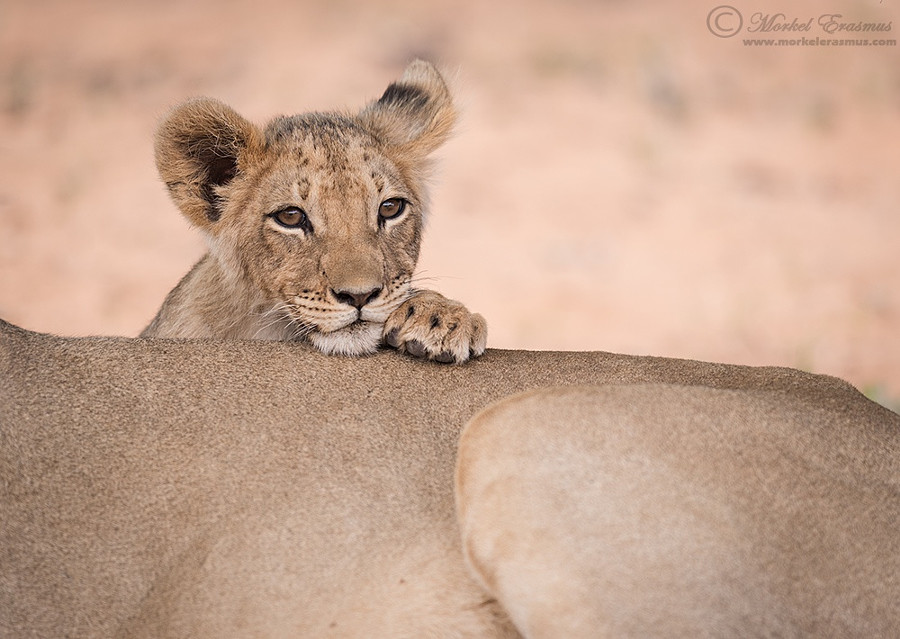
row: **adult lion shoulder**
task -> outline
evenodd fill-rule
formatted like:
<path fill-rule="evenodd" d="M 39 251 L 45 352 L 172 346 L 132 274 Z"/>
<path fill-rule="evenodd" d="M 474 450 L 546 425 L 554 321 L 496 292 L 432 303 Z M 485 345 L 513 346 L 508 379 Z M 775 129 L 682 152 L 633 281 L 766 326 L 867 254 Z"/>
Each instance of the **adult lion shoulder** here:
<path fill-rule="evenodd" d="M 142 337 L 203 337 L 288 340 L 304 338 L 326 354 L 360 355 L 373 352 L 383 342 L 415 356 L 446 362 L 462 362 L 485 351 L 487 325 L 481 316 L 432 291 L 412 289 L 426 208 L 429 155 L 447 139 L 456 116 L 447 86 L 433 65 L 417 60 L 383 94 L 357 114 L 315 113 L 276 118 L 261 130 L 219 101 L 201 97 L 177 107 L 160 125 L 155 146 L 158 169 L 179 209 L 208 239 L 209 251 L 170 294 Z"/>

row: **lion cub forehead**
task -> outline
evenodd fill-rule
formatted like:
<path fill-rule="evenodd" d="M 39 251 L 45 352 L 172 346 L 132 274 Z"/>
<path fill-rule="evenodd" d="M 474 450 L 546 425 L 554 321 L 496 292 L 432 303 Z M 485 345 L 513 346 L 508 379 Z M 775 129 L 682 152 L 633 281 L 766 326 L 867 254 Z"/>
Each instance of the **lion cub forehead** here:
<path fill-rule="evenodd" d="M 265 129 L 266 148 L 269 152 L 289 161 L 296 162 L 307 172 L 325 172 L 326 176 L 342 175 L 346 177 L 358 173 L 387 176 L 394 176 L 397 168 L 384 152 L 377 138 L 355 120 L 336 114 L 322 114 L 315 113 L 276 118 Z"/>
<path fill-rule="evenodd" d="M 266 149 L 279 158 L 278 165 L 288 173 L 296 173 L 299 177 L 292 180 L 292 195 L 304 200 L 309 195 L 311 182 L 321 188 L 339 186 L 344 193 L 363 183 L 371 184 L 380 193 L 390 185 L 400 186 L 403 182 L 397 167 L 383 151 L 378 139 L 353 119 L 337 114 L 314 113 L 276 118 L 265 129 Z M 286 174 L 279 172 L 278 181 L 283 182 Z M 404 188 L 400 195 L 409 195 Z"/>
<path fill-rule="evenodd" d="M 363 146 L 373 148 L 378 146 L 375 138 L 355 120 L 338 114 L 326 113 L 312 113 L 290 116 L 282 116 L 274 119 L 265 127 L 265 138 L 267 147 L 272 148 L 323 147 L 337 150 Z"/>

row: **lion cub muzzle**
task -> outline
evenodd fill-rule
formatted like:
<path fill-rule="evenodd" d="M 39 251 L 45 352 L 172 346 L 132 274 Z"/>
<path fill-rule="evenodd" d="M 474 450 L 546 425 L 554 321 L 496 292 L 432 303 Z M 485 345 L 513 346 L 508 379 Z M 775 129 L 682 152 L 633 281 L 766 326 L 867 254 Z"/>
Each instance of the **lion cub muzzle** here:
<path fill-rule="evenodd" d="M 330 250 L 322 257 L 322 271 L 327 282 L 327 288 L 337 302 L 351 306 L 361 311 L 363 307 L 372 302 L 380 295 L 384 288 L 384 276 L 383 259 L 373 249 L 361 250 L 348 246 L 340 250 Z"/>
<path fill-rule="evenodd" d="M 356 355 L 375 351 L 380 344 L 385 321 L 406 297 L 396 286 L 392 289 L 386 281 L 385 260 L 377 246 L 349 242 L 345 243 L 332 241 L 320 260 L 321 281 L 319 285 L 321 302 L 310 305 L 306 299 L 296 298 L 295 320 L 309 327 L 307 336 L 315 346 L 326 353 Z"/>

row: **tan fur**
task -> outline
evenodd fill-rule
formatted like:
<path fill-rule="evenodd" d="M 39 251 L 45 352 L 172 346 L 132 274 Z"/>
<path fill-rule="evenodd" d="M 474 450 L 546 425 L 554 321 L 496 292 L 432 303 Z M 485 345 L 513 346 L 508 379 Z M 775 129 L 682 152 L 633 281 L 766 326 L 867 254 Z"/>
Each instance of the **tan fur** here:
<path fill-rule="evenodd" d="M 524 636 L 536 638 L 658 637 L 894 637 L 900 632 L 900 534 L 900 419 L 851 392 L 812 378 L 791 388 L 718 388 L 657 384 L 542 389 L 507 399 L 476 417 L 462 436 L 457 469 L 457 499 L 466 556 L 480 582 L 497 598 Z"/>
<path fill-rule="evenodd" d="M 358 359 L 328 357 L 301 343 L 187 340 L 68 339 L 30 333 L 0 322 L 0 637 L 512 637 L 897 636 L 900 632 L 900 544 L 896 530 L 900 515 L 900 417 L 870 402 L 842 381 L 778 368 L 754 368 L 600 353 L 489 351 L 465 367 L 436 367 L 388 352 Z M 504 400 L 522 389 L 533 393 Z"/>
<path fill-rule="evenodd" d="M 260 130 L 224 104 L 207 98 L 192 100 L 173 110 L 159 127 L 156 145 L 157 167 L 174 200 L 188 220 L 206 235 L 210 251 L 170 294 L 142 336 L 281 340 L 306 339 L 325 353 L 359 355 L 374 352 L 382 342 L 413 355 L 444 362 L 463 362 L 484 352 L 487 328 L 483 318 L 437 292 L 413 289 L 413 276 L 420 249 L 422 225 L 428 206 L 427 182 L 431 155 L 448 137 L 456 115 L 443 78 L 430 64 L 419 61 L 411 64 L 401 78 L 358 114 L 316 113 L 277 118 Z M 279 225 L 277 212 L 288 209 L 305 215 L 300 226 Z M 378 217 L 383 202 L 401 200 L 405 208 L 397 217 Z"/>

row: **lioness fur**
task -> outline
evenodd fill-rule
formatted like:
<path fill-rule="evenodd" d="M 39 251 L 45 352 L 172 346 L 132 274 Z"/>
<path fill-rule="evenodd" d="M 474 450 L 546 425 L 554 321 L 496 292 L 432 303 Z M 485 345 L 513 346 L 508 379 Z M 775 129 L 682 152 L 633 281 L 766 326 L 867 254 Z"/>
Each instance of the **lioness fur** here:
<path fill-rule="evenodd" d="M 900 631 L 900 535 L 900 417 L 869 401 L 843 381 L 779 368 L 754 368 L 604 353 L 489 351 L 465 367 L 437 367 L 386 351 L 363 359 L 330 358 L 301 343 L 50 337 L 0 323 L 0 635 L 15 637 L 505 637 L 897 636 Z"/>
<path fill-rule="evenodd" d="M 646 384 L 539 389 L 501 401 L 483 412 L 465 428 L 458 457 L 456 495 L 466 557 L 480 583 L 493 594 L 524 636 L 532 638 L 669 637 L 893 637 L 900 631 L 900 534 L 900 417 L 813 377 L 780 387 L 774 376 L 768 388 L 727 388 L 696 385 Z"/>
<path fill-rule="evenodd" d="M 487 328 L 483 317 L 435 292 L 412 287 L 420 248 L 423 221 L 428 209 L 427 181 L 433 152 L 447 139 L 457 115 L 444 79 L 432 65 L 417 60 L 377 99 L 356 114 L 313 113 L 277 118 L 261 129 L 223 103 L 203 97 L 176 107 L 160 124 L 156 139 L 156 159 L 159 173 L 184 216 L 207 237 L 209 251 L 167 297 L 153 321 L 141 334 L 146 337 L 212 337 L 230 339 L 307 340 L 326 354 L 367 355 L 384 343 L 415 356 L 443 362 L 463 362 L 484 352 Z"/>

